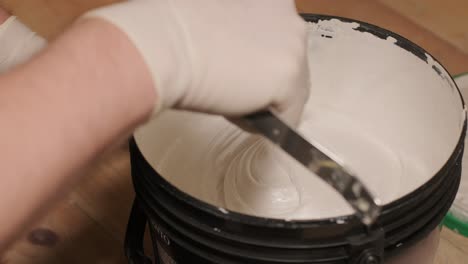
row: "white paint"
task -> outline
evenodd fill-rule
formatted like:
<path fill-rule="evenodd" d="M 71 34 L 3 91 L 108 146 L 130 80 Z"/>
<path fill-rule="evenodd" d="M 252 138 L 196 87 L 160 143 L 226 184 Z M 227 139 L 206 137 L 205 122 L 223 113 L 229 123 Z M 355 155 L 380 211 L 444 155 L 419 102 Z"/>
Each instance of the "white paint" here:
<path fill-rule="evenodd" d="M 356 31 L 358 23 L 344 23 L 334 20 L 310 25 L 310 48 L 311 92 L 299 130 L 308 139 L 318 142 L 331 151 L 362 179 L 384 204 L 394 200 L 412 191 L 430 179 L 446 162 L 456 145 L 462 129 L 464 113 L 463 106 L 451 80 L 445 72 L 440 77 L 431 67 L 437 64 L 429 57 L 427 63 L 395 45 L 395 38 L 380 39 L 370 34 Z M 260 137 L 244 133 L 221 117 L 178 111 L 168 111 L 136 133 L 136 140 L 144 156 L 166 179 L 181 190 L 218 207 L 258 216 L 288 219 L 313 219 L 345 215 L 353 212 L 343 199 L 330 187 L 317 177 L 311 174 Z"/>

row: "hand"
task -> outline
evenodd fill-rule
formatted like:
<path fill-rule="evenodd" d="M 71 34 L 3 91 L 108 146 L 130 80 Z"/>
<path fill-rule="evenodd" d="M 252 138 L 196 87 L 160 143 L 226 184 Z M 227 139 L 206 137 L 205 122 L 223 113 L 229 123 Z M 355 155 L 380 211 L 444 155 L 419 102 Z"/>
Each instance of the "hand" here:
<path fill-rule="evenodd" d="M 306 56 L 306 23 L 298 16 L 293 0 L 232 0 L 228 1 L 210 0 L 134 0 L 92 11 L 84 16 L 102 18 L 114 24 L 128 35 L 142 55 L 151 72 L 158 97 L 155 113 L 169 107 L 220 114 L 232 117 L 271 107 L 288 120 L 294 122 L 298 121 L 309 92 Z"/>

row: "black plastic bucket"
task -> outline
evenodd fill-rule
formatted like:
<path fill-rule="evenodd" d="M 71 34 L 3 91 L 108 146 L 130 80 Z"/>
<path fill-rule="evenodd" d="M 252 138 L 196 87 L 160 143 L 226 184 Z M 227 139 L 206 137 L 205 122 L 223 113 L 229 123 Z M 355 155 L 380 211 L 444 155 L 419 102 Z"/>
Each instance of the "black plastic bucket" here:
<path fill-rule="evenodd" d="M 132 173 L 136 196 L 126 235 L 126 253 L 130 263 L 153 263 L 143 252 L 143 238 L 147 223 L 150 229 L 156 263 L 164 264 L 175 263 L 326 263 L 354 263 L 369 264 L 380 263 L 399 255 L 412 246 L 425 238 L 438 227 L 453 201 L 459 185 L 465 134 L 463 127 L 460 132 L 456 147 L 441 169 L 428 181 L 415 190 L 392 202 L 384 205 L 382 213 L 375 225 L 369 228 L 361 224 L 354 215 L 310 221 L 289 221 L 257 217 L 226 211 L 197 199 L 181 191 L 166 181 L 146 159 L 138 145 L 138 140 L 131 139 L 130 146 Z M 399 35 L 366 23 L 358 22 L 360 25 L 356 30 L 370 33 L 381 38 L 391 37 L 397 40 L 395 44 L 413 54 L 422 60 L 427 60 L 424 50 Z M 354 22 L 348 19 L 315 15 L 302 15 L 308 21 L 338 19 L 345 22 Z M 444 68 L 438 67 L 433 67 L 436 74 L 448 76 Z M 464 108 L 461 100 L 460 110 Z"/>

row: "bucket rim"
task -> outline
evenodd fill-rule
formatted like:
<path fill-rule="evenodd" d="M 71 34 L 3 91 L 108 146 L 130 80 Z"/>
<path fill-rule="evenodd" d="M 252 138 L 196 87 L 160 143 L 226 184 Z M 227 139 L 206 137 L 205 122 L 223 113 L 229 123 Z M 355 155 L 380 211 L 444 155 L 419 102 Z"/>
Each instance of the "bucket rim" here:
<path fill-rule="evenodd" d="M 328 218 L 321 218 L 301 220 L 289 220 L 256 216 L 241 213 L 218 207 L 203 201 L 184 192 L 170 183 L 155 170 L 150 164 L 139 150 L 137 141 L 133 135 L 129 142 L 134 145 L 143 159 L 146 167 L 150 170 L 153 175 L 157 175 L 163 187 L 170 192 L 176 197 L 197 208 L 221 218 L 246 224 L 285 228 L 294 228 L 341 224 L 346 224 L 361 225 L 360 222 L 354 214 L 340 216 Z M 439 63 L 443 71 L 448 75 L 455 86 L 462 104 L 461 109 L 465 109 L 465 103 L 458 86 L 446 69 L 442 64 L 428 52 L 413 42 L 398 34 L 378 26 L 354 19 L 337 16 L 307 13 L 300 14 L 308 22 L 317 22 L 323 20 L 339 19 L 341 22 L 350 23 L 356 22 L 360 25 L 356 30 L 370 33 L 380 38 L 394 37 L 397 40 L 396 45 L 410 52 L 422 60 L 427 61 L 426 54 L 430 55 L 435 62 Z M 467 122 L 466 114 L 457 144 L 448 159 L 440 169 L 425 183 L 407 194 L 393 201 L 382 206 L 382 211 L 381 215 L 384 215 L 393 209 L 411 201 L 419 193 L 430 188 L 438 178 L 444 177 L 463 151 L 464 139 Z"/>

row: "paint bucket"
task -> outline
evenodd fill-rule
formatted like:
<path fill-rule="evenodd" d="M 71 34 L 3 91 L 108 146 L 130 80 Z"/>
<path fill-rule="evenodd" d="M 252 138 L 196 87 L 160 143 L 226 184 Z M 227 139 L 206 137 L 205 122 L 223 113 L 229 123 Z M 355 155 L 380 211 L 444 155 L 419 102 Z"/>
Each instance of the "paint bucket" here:
<path fill-rule="evenodd" d="M 419 160 L 427 171 L 427 178 L 412 189 L 402 193 L 396 199 L 384 203 L 382 213 L 373 227 L 366 227 L 352 214 L 310 220 L 286 220 L 253 216 L 226 210 L 197 199 L 173 185 L 158 173 L 161 169 L 157 164 L 161 156 L 153 155 L 165 142 L 174 138 L 179 131 L 187 129 L 194 133 L 211 133 L 202 124 L 177 122 L 177 113 L 166 113 L 135 133 L 130 143 L 132 173 L 136 196 L 126 235 L 126 253 L 131 263 L 151 263 L 151 259 L 144 255 L 143 238 L 147 222 L 152 239 L 156 263 L 337 263 L 373 264 L 378 263 L 396 264 L 401 263 L 431 263 L 438 244 L 438 227 L 454 200 L 460 181 L 466 122 L 463 100 L 454 82 L 445 69 L 421 48 L 396 34 L 372 25 L 348 19 L 316 15 L 304 15 L 305 19 L 313 24 L 311 35 L 314 39 L 313 43 L 327 50 L 329 41 L 340 41 L 340 34 L 346 29 L 363 35 L 368 40 L 357 44 L 352 63 L 359 63 L 359 55 L 386 56 L 376 67 L 388 65 L 389 69 L 407 72 L 409 80 L 415 80 L 417 84 L 409 87 L 404 79 L 401 85 L 389 88 L 379 98 L 370 90 L 355 102 L 369 105 L 368 109 L 362 113 L 383 135 L 387 136 L 399 151 L 406 153 L 410 160 Z M 371 54 L 374 41 L 390 41 L 396 54 Z M 174 167 L 190 158 L 192 152 L 189 148 L 180 155 L 175 155 Z M 374 81 L 382 76 L 367 76 L 364 72 L 358 81 Z M 316 67 L 315 74 L 326 73 L 333 70 Z M 412 174 L 408 172 L 401 181 L 413 181 Z M 340 50 L 328 50 L 329 54 L 334 54 Z M 409 58 L 417 64 L 408 63 Z M 376 91 L 383 88 L 375 85 Z M 192 177 L 189 172 L 184 177 Z"/>

